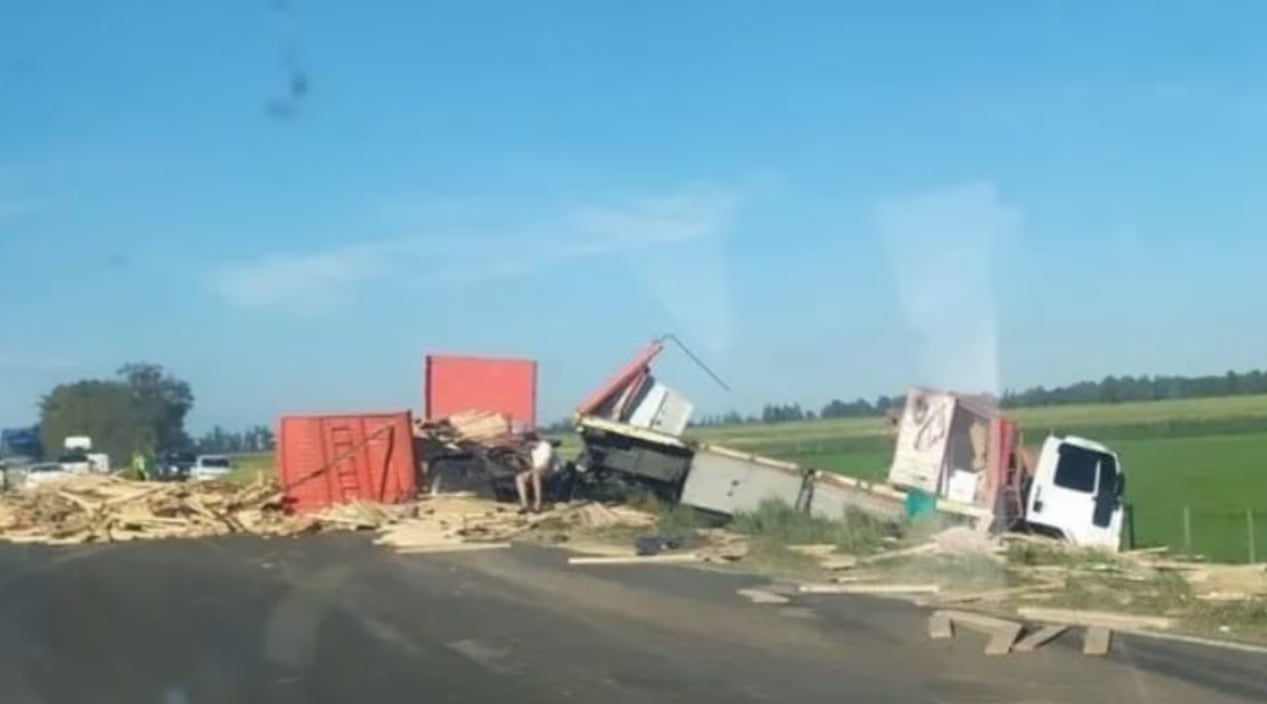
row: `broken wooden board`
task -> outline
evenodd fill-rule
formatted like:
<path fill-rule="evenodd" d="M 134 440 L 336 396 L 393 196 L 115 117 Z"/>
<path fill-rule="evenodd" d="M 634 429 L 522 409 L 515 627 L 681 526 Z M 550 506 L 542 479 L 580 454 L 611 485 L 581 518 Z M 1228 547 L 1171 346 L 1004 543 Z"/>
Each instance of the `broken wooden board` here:
<path fill-rule="evenodd" d="M 938 611 L 931 614 L 928 621 L 929 631 L 929 637 L 932 639 L 946 639 L 953 637 L 953 628 L 950 616 L 946 611 Z"/>
<path fill-rule="evenodd" d="M 1096 611 L 1034 607 L 1022 607 L 1016 612 L 1023 618 L 1044 622 L 1119 629 L 1151 629 L 1164 630 L 1174 627 L 1175 620 L 1169 617 L 1147 616 Z"/>
<path fill-rule="evenodd" d="M 663 554 L 644 556 L 631 555 L 625 556 L 580 556 L 568 558 L 568 565 L 617 565 L 640 564 L 676 564 L 702 562 L 702 558 L 694 553 L 683 553 L 681 554 Z"/>
<path fill-rule="evenodd" d="M 799 585 L 799 591 L 803 593 L 824 594 L 934 594 L 939 591 L 939 586 L 934 584 L 871 584 L 849 583 L 811 583 Z"/>
<path fill-rule="evenodd" d="M 812 557 L 825 557 L 838 551 L 838 547 L 834 544 L 794 544 L 786 546 L 788 550 L 800 554 Z"/>
<path fill-rule="evenodd" d="M 759 604 L 786 604 L 790 602 L 790 598 L 771 592 L 754 588 L 752 589 L 743 589 L 737 590 L 737 594 L 749 599 L 752 603 Z"/>
<path fill-rule="evenodd" d="M 1001 655 L 1009 653 L 1022 629 L 1022 624 L 1015 622 L 972 612 L 949 610 L 940 610 L 931 615 L 929 625 L 930 637 L 945 638 L 948 630 L 953 634 L 953 626 L 961 626 L 988 635 L 989 639 L 983 652 L 989 655 Z"/>
<path fill-rule="evenodd" d="M 1109 651 L 1111 643 L 1112 633 L 1111 629 L 1103 626 L 1092 626 L 1087 628 L 1084 635 L 1083 652 L 1086 655 L 1106 655 Z"/>
<path fill-rule="evenodd" d="M 1012 648 L 1013 652 L 1031 652 L 1063 634 L 1070 627 L 1062 624 L 1060 625 L 1047 625 L 1027 635 L 1015 644 Z"/>
<path fill-rule="evenodd" d="M 858 558 L 851 555 L 830 555 L 819 560 L 819 566 L 824 569 L 830 571 L 834 571 L 850 569 L 854 567 L 858 564 Z"/>
<path fill-rule="evenodd" d="M 397 548 L 395 552 L 399 554 L 411 555 L 416 554 L 432 554 L 465 552 L 482 551 L 511 548 L 511 543 L 454 543 L 448 544 L 423 545 Z"/>

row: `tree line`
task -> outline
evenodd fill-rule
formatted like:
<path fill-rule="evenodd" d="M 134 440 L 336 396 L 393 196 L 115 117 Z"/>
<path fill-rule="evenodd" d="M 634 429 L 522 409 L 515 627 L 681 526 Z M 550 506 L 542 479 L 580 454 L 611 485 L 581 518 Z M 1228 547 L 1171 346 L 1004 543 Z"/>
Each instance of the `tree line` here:
<path fill-rule="evenodd" d="M 1063 386 L 1050 387 L 1037 386 L 1018 391 L 1008 390 L 997 400 L 1001 408 L 1033 407 L 1074 404 L 1104 404 L 1189 398 L 1219 397 L 1267 393 L 1267 371 L 1252 370 L 1241 373 L 1230 371 L 1223 374 L 1193 377 L 1175 376 L 1108 376 L 1099 381 L 1083 381 Z M 893 410 L 901 410 L 905 395 L 881 395 L 873 400 L 860 398 L 850 401 L 833 399 L 817 410 L 802 408 L 800 404 L 765 404 L 759 414 L 741 414 L 736 411 L 700 417 L 692 424 L 698 426 L 712 426 L 751 423 L 775 423 L 829 418 L 872 417 L 882 416 Z"/>
<path fill-rule="evenodd" d="M 240 431 L 229 431 L 217 425 L 193 443 L 197 452 L 207 454 L 232 454 L 266 452 L 272 451 L 275 447 L 275 438 L 273 430 L 267 426 L 261 425 L 252 426 Z"/>

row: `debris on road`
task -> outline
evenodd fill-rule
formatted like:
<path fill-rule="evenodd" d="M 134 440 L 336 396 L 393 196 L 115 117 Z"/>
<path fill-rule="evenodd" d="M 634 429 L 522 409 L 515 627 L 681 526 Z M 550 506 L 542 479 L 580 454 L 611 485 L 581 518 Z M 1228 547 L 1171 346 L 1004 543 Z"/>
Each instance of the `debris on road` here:
<path fill-rule="evenodd" d="M 1023 629 L 1020 623 L 973 612 L 949 610 L 935 611 L 930 617 L 928 623 L 930 639 L 943 639 L 952 637 L 954 633 L 953 628 L 958 625 L 990 636 L 983 653 L 989 655 L 1003 655 L 1009 653 Z"/>
<path fill-rule="evenodd" d="M 798 590 L 803 593 L 820 594 L 856 594 L 861 595 L 870 594 L 874 595 L 885 594 L 937 594 L 940 590 L 940 586 L 933 584 L 896 584 L 838 583 L 818 584 L 800 584 Z"/>
<path fill-rule="evenodd" d="M 704 561 L 702 557 L 695 553 L 671 553 L 643 556 L 632 554 L 624 556 L 576 556 L 568 558 L 568 564 L 573 565 L 643 564 L 667 564 L 700 562 Z"/>
<path fill-rule="evenodd" d="M 772 592 L 754 588 L 752 589 L 741 589 L 737 590 L 737 594 L 746 598 L 755 604 L 775 604 L 780 605 L 790 603 L 790 598 Z"/>
<path fill-rule="evenodd" d="M 1084 635 L 1083 653 L 1087 655 L 1107 655 L 1110 647 L 1112 632 L 1109 628 L 1101 626 L 1093 626 L 1087 628 Z"/>
<path fill-rule="evenodd" d="M 262 535 L 293 535 L 322 529 L 321 519 L 315 516 L 292 516 L 285 513 L 282 495 L 274 482 L 260 482 L 244 487 L 221 482 L 145 483 L 104 475 L 79 475 L 29 491 L 0 495 L 0 540 L 64 545 L 97 542 L 113 542 L 146 539 L 204 537 L 235 533 Z"/>
<path fill-rule="evenodd" d="M 1023 618 L 1040 622 L 1123 629 L 1145 629 L 1164 630 L 1172 628 L 1176 621 L 1172 618 L 1097 611 L 1035 607 L 1021 607 L 1016 612 Z"/>

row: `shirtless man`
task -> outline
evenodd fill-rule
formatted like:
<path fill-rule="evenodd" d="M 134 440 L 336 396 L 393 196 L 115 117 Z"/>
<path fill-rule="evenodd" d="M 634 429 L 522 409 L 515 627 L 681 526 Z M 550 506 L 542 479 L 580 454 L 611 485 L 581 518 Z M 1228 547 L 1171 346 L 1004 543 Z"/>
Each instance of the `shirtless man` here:
<path fill-rule="evenodd" d="M 532 512 L 540 512 L 542 507 L 543 480 L 554 469 L 555 455 L 553 444 L 549 441 L 540 437 L 535 433 L 530 433 L 525 438 L 530 448 L 530 467 L 526 470 L 518 473 L 515 479 L 521 514 L 529 511 L 528 495 L 530 481 L 533 500 Z"/>

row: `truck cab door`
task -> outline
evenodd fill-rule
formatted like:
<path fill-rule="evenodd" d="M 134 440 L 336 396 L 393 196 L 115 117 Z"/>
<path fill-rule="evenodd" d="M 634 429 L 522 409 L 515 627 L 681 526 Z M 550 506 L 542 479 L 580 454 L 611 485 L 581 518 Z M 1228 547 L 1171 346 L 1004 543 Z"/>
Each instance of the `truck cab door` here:
<path fill-rule="evenodd" d="M 1049 437 L 1043 448 L 1035 475 L 1027 511 L 1029 522 L 1058 530 L 1075 544 L 1115 550 L 1119 548 L 1122 517 L 1120 496 L 1121 478 L 1116 456 L 1104 448 L 1088 441 L 1072 441 Z"/>

